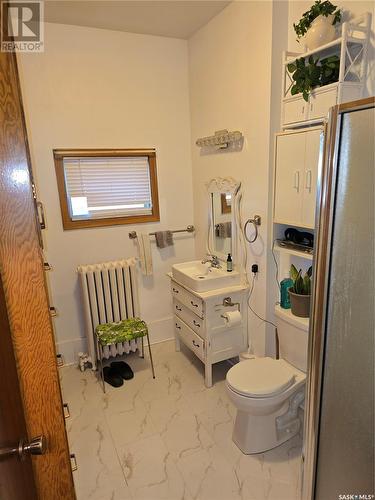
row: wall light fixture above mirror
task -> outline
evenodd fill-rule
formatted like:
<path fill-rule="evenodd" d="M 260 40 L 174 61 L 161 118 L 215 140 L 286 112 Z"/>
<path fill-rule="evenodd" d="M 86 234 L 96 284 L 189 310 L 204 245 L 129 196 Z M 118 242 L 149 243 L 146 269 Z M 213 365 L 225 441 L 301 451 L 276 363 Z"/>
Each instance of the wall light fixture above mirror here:
<path fill-rule="evenodd" d="M 237 143 L 241 141 L 243 137 L 242 133 L 239 131 L 234 131 L 230 132 L 226 129 L 218 131 L 215 131 L 215 135 L 196 139 L 196 145 L 199 147 L 215 147 L 219 149 L 224 149 L 228 148 L 230 144 Z"/>

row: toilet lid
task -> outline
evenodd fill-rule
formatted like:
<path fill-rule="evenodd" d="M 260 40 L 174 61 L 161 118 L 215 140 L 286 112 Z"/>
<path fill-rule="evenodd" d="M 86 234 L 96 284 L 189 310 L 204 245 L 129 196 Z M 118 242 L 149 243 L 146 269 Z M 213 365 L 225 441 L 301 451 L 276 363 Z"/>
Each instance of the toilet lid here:
<path fill-rule="evenodd" d="M 266 357 L 267 358 L 252 359 L 241 362 L 232 367 L 228 372 L 226 377 L 228 385 L 236 392 L 246 396 L 261 397 L 265 397 L 277 394 L 288 388 L 294 381 L 295 375 L 289 366 L 282 360 L 277 360 Z"/>

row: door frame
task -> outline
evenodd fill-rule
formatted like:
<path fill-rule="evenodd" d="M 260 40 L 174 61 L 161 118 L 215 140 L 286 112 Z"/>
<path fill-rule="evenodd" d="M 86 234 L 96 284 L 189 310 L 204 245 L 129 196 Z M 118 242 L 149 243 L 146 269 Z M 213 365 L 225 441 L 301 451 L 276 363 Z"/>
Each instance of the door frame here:
<path fill-rule="evenodd" d="M 311 500 L 315 499 L 315 490 L 317 447 L 318 442 L 323 378 L 322 371 L 324 356 L 325 330 L 327 312 L 326 307 L 328 296 L 328 283 L 330 263 L 330 256 L 328 250 L 331 245 L 333 226 L 334 194 L 338 164 L 338 152 L 341 117 L 342 113 L 375 107 L 375 96 L 333 106 L 329 112 L 329 117 L 324 136 L 326 138 L 321 152 L 319 170 L 322 176 L 318 180 L 316 221 L 318 222 L 314 258 L 315 265 L 313 285 L 313 295 L 309 332 L 308 357 L 308 366 L 306 384 L 306 396 L 304 428 L 302 500 Z"/>

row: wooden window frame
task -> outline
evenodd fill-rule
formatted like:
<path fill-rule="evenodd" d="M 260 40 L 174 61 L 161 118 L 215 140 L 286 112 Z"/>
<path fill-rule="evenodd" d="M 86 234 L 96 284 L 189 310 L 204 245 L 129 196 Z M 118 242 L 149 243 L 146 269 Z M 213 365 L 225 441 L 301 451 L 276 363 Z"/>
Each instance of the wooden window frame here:
<path fill-rule="evenodd" d="M 134 224 L 160 221 L 158 191 L 157 178 L 156 155 L 155 150 L 147 149 L 54 149 L 53 151 L 60 205 L 63 227 L 65 230 L 111 226 L 115 225 Z M 149 161 L 152 207 L 152 213 L 148 215 L 133 215 L 129 216 L 79 220 L 73 220 L 70 215 L 68 203 L 68 198 L 65 180 L 63 159 L 69 157 L 132 157 L 147 156 Z"/>

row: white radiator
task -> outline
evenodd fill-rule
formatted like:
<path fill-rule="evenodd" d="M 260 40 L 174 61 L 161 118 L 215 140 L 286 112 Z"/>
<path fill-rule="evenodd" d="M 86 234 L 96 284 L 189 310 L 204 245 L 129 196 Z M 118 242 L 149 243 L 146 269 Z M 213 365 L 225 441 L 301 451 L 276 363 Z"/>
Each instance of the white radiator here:
<path fill-rule="evenodd" d="M 132 317 L 139 316 L 139 305 L 135 257 L 130 259 L 90 265 L 82 265 L 77 268 L 80 277 L 83 301 L 83 306 L 89 355 L 94 369 L 96 369 L 97 358 L 95 329 L 98 324 L 122 320 Z M 114 345 L 103 347 L 103 357 L 107 359 L 112 356 L 121 355 L 141 348 L 142 338 L 128 342 L 118 343 Z"/>

